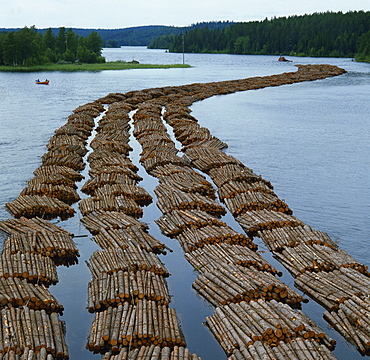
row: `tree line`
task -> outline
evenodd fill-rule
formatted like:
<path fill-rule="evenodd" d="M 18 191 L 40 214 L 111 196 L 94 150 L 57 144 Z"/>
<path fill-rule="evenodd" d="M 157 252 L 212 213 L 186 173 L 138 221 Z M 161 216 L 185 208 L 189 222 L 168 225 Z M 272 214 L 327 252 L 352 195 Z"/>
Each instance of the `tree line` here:
<path fill-rule="evenodd" d="M 42 34 L 33 26 L 29 28 L 25 27 L 17 31 L 7 31 L 0 32 L 0 64 L 8 66 L 28 66 L 41 65 L 51 63 L 73 63 L 77 62 L 86 63 L 101 63 L 106 61 L 101 55 L 103 41 L 95 30 L 85 37 L 77 35 L 71 28 L 67 29 L 63 27 L 59 28 L 57 35 L 54 34 L 51 28 L 48 29 Z"/>
<path fill-rule="evenodd" d="M 273 55 L 284 54 L 294 56 L 333 57 L 354 57 L 362 61 L 370 61 L 370 12 L 358 11 L 344 12 L 328 12 L 267 19 L 260 21 L 243 22 L 232 24 L 222 29 L 196 28 L 181 34 L 172 34 L 159 37 L 150 43 L 149 47 L 168 48 L 172 52 L 213 53 L 245 54 L 258 55 Z"/>

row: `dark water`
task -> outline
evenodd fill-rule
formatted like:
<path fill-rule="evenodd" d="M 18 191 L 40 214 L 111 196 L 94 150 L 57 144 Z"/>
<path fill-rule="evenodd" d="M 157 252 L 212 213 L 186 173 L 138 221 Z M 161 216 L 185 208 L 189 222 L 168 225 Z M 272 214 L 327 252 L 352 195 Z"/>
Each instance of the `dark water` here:
<path fill-rule="evenodd" d="M 108 71 L 90 73 L 66 73 L 0 74 L 0 195 L 0 220 L 10 218 L 4 204 L 15 199 L 33 176 L 32 172 L 40 165 L 45 146 L 55 130 L 65 123 L 68 115 L 78 106 L 94 100 L 111 92 L 123 92 L 153 87 L 235 79 L 294 71 L 294 63 L 330 63 L 344 68 L 349 72 L 341 77 L 215 97 L 192 105 L 193 115 L 216 136 L 229 144 L 227 151 L 273 184 L 276 192 L 293 210 L 295 215 L 316 229 L 324 231 L 357 260 L 369 266 L 370 245 L 369 240 L 370 214 L 369 172 L 370 106 L 368 98 L 370 91 L 370 65 L 356 63 L 346 59 L 296 58 L 293 63 L 278 63 L 273 56 L 245 56 L 194 54 L 185 54 L 185 61 L 194 67 L 189 69 Z M 144 221 L 150 224 L 151 233 L 175 251 L 161 258 L 172 275 L 168 281 L 172 299 L 171 306 L 176 308 L 190 350 L 208 360 L 225 359 L 224 353 L 201 322 L 214 311 L 191 290 L 191 284 L 196 277 L 176 241 L 163 237 L 153 221 L 160 216 L 159 210 L 152 205 L 144 209 Z M 89 236 L 75 238 L 81 254 L 78 266 L 58 267 L 59 283 L 49 289 L 65 307 L 63 318 L 67 324 L 67 339 L 71 359 L 98 359 L 99 355 L 94 355 L 84 349 L 92 318 L 86 310 L 86 288 L 91 276 L 84 262 L 97 247 Z M 182 63 L 182 55 L 140 48 L 105 49 L 105 55 L 110 60 L 137 60 L 143 63 Z M 337 334 L 329 329 L 322 319 L 322 308 L 311 301 L 302 309 L 339 342 L 334 354 L 342 360 L 363 358 Z M 77 235 L 89 234 L 79 222 L 80 215 L 58 224 Z M 157 181 L 146 175 L 142 168 L 139 173 L 145 180 L 139 184 L 152 193 Z M 133 141 L 132 161 L 138 163 L 139 146 Z M 33 83 L 36 78 L 52 80 L 49 86 L 37 86 Z M 279 269 L 284 270 L 266 252 L 265 257 Z M 282 279 L 293 287 L 293 279 L 287 273 Z M 238 226 L 228 214 L 227 222 L 239 231 Z"/>

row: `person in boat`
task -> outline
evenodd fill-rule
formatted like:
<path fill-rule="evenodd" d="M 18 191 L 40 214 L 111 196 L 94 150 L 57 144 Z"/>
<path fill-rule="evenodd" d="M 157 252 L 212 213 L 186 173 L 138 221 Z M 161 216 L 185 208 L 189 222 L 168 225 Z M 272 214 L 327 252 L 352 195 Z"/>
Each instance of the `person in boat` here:
<path fill-rule="evenodd" d="M 40 82 L 39 78 L 38 80 L 37 78 L 36 82 Z"/>

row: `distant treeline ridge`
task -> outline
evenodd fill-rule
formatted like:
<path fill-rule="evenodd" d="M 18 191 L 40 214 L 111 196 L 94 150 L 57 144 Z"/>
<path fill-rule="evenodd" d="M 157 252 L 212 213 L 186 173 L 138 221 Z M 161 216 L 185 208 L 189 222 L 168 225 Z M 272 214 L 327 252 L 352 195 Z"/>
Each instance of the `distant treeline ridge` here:
<path fill-rule="evenodd" d="M 260 21 L 243 22 L 232 24 L 222 29 L 196 28 L 188 31 L 184 34 L 171 34 L 158 37 L 149 44 L 149 48 L 167 48 L 171 52 L 212 53 L 267 55 L 287 54 L 293 56 L 334 57 L 354 57 L 360 61 L 370 61 L 370 12 L 358 11 L 352 11 L 347 13 L 337 12 L 314 13 L 310 15 L 294 16 L 267 19 Z"/>

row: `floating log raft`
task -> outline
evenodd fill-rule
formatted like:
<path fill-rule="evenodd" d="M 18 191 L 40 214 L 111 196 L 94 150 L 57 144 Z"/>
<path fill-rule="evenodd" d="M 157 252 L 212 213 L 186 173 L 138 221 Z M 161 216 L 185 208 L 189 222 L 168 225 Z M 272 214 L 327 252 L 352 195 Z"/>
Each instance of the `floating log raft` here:
<path fill-rule="evenodd" d="M 302 296 L 287 286 L 269 272 L 260 271 L 253 268 L 246 268 L 239 265 L 221 263 L 217 265 L 210 265 L 206 268 L 202 268 L 201 275 L 197 277 L 193 284 L 193 288 L 215 307 L 231 303 L 238 303 L 242 301 L 248 302 L 252 300 L 262 299 L 268 301 L 273 299 L 296 307 L 299 306 L 302 300 Z"/>
<path fill-rule="evenodd" d="M 42 217 L 46 219 L 52 219 L 58 217 L 62 219 L 66 219 L 73 216 L 75 212 L 74 209 L 64 202 L 56 198 L 51 198 L 47 196 L 27 195 L 23 195 L 25 196 L 20 196 L 11 202 L 7 203 L 6 202 L 6 206 L 11 213 L 17 218 L 24 217 L 29 218 L 38 217 Z"/>
<path fill-rule="evenodd" d="M 291 215 L 292 211 L 285 202 L 281 200 L 275 195 L 266 192 L 246 191 L 238 194 L 233 197 L 229 197 L 224 199 L 226 206 L 230 211 L 234 217 L 236 217 L 248 211 L 261 210 L 277 211 L 283 213 Z"/>
<path fill-rule="evenodd" d="M 194 268 L 196 270 L 202 273 L 203 269 L 207 270 L 218 266 L 222 266 L 225 264 L 233 264 L 258 270 L 259 271 L 269 272 L 275 275 L 282 276 L 281 272 L 272 267 L 259 253 L 252 250 L 245 246 L 237 245 L 233 245 L 225 243 L 219 243 L 217 244 L 207 245 L 194 251 L 184 254 L 185 257 Z"/>
<path fill-rule="evenodd" d="M 190 148 L 185 151 L 186 157 L 190 160 L 192 165 L 198 169 L 208 174 L 210 170 L 216 168 L 230 164 L 233 165 L 239 165 L 244 166 L 241 162 L 232 156 L 225 154 L 223 151 L 215 149 L 216 148 L 205 146 L 199 146 Z"/>
<path fill-rule="evenodd" d="M 83 199 L 79 203 L 79 208 L 82 214 L 85 215 L 98 210 L 122 212 L 133 217 L 138 218 L 143 217 L 143 211 L 141 207 L 132 199 L 126 196 L 103 195 L 99 196 L 91 197 Z"/>
<path fill-rule="evenodd" d="M 110 176 L 115 177 L 113 176 L 118 176 L 119 174 L 124 175 L 132 179 L 137 181 L 141 181 L 142 177 L 137 174 L 132 170 L 126 167 L 118 166 L 107 166 L 103 165 L 105 166 L 99 166 L 92 168 L 89 169 L 89 175 L 92 179 L 87 180 L 84 185 L 88 190 L 88 184 L 87 186 L 86 183 L 90 182 L 97 183 L 101 182 L 99 180 L 99 176 L 103 177 L 108 175 L 102 175 L 105 174 L 113 174 Z M 113 181 L 109 181 L 104 183 L 104 179 L 102 184 L 116 183 Z M 98 177 L 98 179 L 93 180 L 95 179 L 93 178 Z M 122 180 L 121 183 L 123 183 Z M 100 186 L 99 184 L 97 185 Z"/>
<path fill-rule="evenodd" d="M 0 278 L 0 308 L 18 307 L 22 307 L 26 306 L 31 309 L 36 310 L 40 310 L 44 309 L 47 313 L 55 312 L 62 313 L 64 308 L 48 290 L 45 286 L 37 284 L 29 283 L 26 279 L 22 279 L 15 277 L 11 277 L 7 278 Z"/>
<path fill-rule="evenodd" d="M 85 164 L 82 157 L 78 154 L 64 150 L 59 149 L 55 149 L 49 151 L 42 156 L 42 164 L 45 166 L 53 165 L 66 166 L 71 168 L 77 171 L 81 171 L 85 168 Z"/>
<path fill-rule="evenodd" d="M 148 229 L 147 225 L 134 218 L 133 217 L 123 213 L 115 211 L 109 211 L 97 210 L 92 212 L 85 215 L 81 220 L 85 227 L 94 235 L 98 234 L 102 229 L 108 230 L 109 229 L 125 229 L 132 226 L 136 226 L 143 229 Z"/>
<path fill-rule="evenodd" d="M 149 173 L 159 166 L 164 166 L 169 164 L 181 166 L 187 166 L 189 165 L 187 161 L 185 159 L 178 156 L 174 154 L 168 152 L 166 153 L 162 153 L 159 155 L 154 155 L 151 157 L 143 161 L 140 161 L 142 165 L 146 170 Z"/>
<path fill-rule="evenodd" d="M 127 167 L 133 171 L 137 173 L 138 169 L 130 160 L 130 159 L 123 155 L 117 155 L 115 156 L 111 156 L 93 160 L 90 163 L 90 167 L 93 168 L 109 166 L 116 166 Z"/>
<path fill-rule="evenodd" d="M 204 211 L 195 209 L 191 210 L 174 210 L 166 214 L 161 216 L 156 222 L 163 234 L 171 238 L 175 237 L 185 230 L 189 228 L 193 228 L 197 229 L 204 227 L 208 225 L 217 226 L 226 226 L 226 223 Z"/>
<path fill-rule="evenodd" d="M 370 275 L 367 271 L 368 267 L 356 261 L 346 252 L 340 249 L 333 249 L 324 245 L 303 243 L 291 248 L 292 247 L 286 247 L 279 252 L 274 252 L 275 256 L 295 277 L 307 271 L 314 272 L 328 271 L 333 271 L 342 267 L 347 267 L 356 269 L 358 271 Z"/>
<path fill-rule="evenodd" d="M 223 243 L 233 244 L 246 246 L 253 250 L 257 250 L 257 245 L 254 244 L 251 239 L 243 234 L 237 232 L 228 226 L 211 226 L 207 225 L 203 227 L 198 229 L 187 229 L 181 232 L 176 238 L 186 253 L 193 251 L 204 246 L 208 244 Z"/>
<path fill-rule="evenodd" d="M 108 136 L 104 139 L 100 139 L 98 140 L 94 139 L 90 144 L 91 147 L 100 151 L 109 152 L 114 152 L 119 154 L 122 155 L 128 156 L 131 151 L 133 150 L 131 146 L 126 143 L 115 141 L 111 139 L 110 140 Z"/>
<path fill-rule="evenodd" d="M 206 319 L 207 325 L 217 338 L 222 340 L 221 344 L 228 356 L 236 349 L 248 347 L 259 341 L 269 344 L 271 346 L 278 346 L 280 342 L 289 343 L 296 338 L 300 338 L 314 341 L 322 344 L 332 350 L 336 342 L 327 335 L 305 315 L 299 310 L 294 310 L 285 304 L 281 304 L 273 300 L 266 302 L 262 300 L 248 302 L 242 302 L 235 304 L 231 304 L 216 308 L 215 313 Z"/>
<path fill-rule="evenodd" d="M 131 198 L 140 206 L 145 206 L 149 205 L 152 201 L 152 197 L 145 189 L 138 185 L 126 184 L 120 183 L 122 184 L 107 184 L 101 187 L 96 189 L 95 194 L 98 197 L 106 195 L 111 196 L 123 196 Z"/>
<path fill-rule="evenodd" d="M 199 194 L 189 193 L 184 192 L 180 190 L 163 186 L 157 186 L 154 192 L 158 198 L 157 205 L 163 214 L 166 214 L 174 210 L 189 210 L 196 209 L 208 212 L 212 215 L 220 217 L 226 214 L 226 210 L 219 204 L 214 200 Z"/>
<path fill-rule="evenodd" d="M 73 234 L 58 226 L 44 219 L 37 217 L 29 219 L 25 218 L 26 217 L 22 217 L 18 219 L 11 219 L 0 221 L 0 229 L 9 235 L 16 234 L 22 234 L 30 232 L 50 231 L 51 232 L 66 234 L 72 237 Z"/>
<path fill-rule="evenodd" d="M 52 185 L 61 185 L 75 189 L 77 189 L 77 185 L 76 185 L 74 180 L 72 180 L 65 176 L 59 173 L 51 173 L 47 175 L 48 176 L 44 175 L 36 176 L 27 182 L 28 186 L 30 187 L 41 184 Z"/>
<path fill-rule="evenodd" d="M 42 255 L 31 253 L 22 253 L 18 252 L 14 254 L 1 253 L 0 258 L 0 278 L 17 277 L 21 279 L 25 279 L 31 282 L 43 284 L 47 286 L 51 284 L 55 285 L 58 281 L 58 277 L 55 264 L 50 258 Z"/>
<path fill-rule="evenodd" d="M 312 229 L 309 225 L 304 225 L 302 226 L 290 227 L 274 228 L 276 229 L 258 231 L 258 236 L 262 239 L 269 249 L 271 251 L 275 252 L 279 252 L 283 249 L 287 247 L 294 247 L 303 243 L 313 245 L 311 244 L 315 244 L 324 246 L 329 247 L 333 249 L 338 249 L 338 245 L 325 233 L 321 231 Z"/>
<path fill-rule="evenodd" d="M 164 177 L 160 177 L 159 180 L 161 186 L 170 187 L 180 190 L 184 192 L 198 193 L 205 196 L 215 199 L 215 191 L 212 185 L 201 175 L 196 175 L 188 173 L 176 173 Z"/>
<path fill-rule="evenodd" d="M 153 252 L 157 254 L 161 253 L 165 253 L 166 246 L 158 240 L 148 233 L 141 228 L 136 226 L 131 226 L 125 229 L 110 229 L 106 230 L 102 228 L 98 234 L 94 236 L 95 242 L 103 249 L 111 249 L 118 248 L 123 249 L 127 248 L 129 244 L 140 247 L 142 249 L 149 252 Z"/>
<path fill-rule="evenodd" d="M 225 202 L 225 199 L 233 198 L 241 193 L 256 192 L 264 192 L 271 195 L 276 196 L 276 195 L 265 182 L 261 181 L 252 181 L 254 182 L 246 181 L 236 181 L 232 180 L 224 183 L 218 190 L 218 194 L 220 201 Z"/>
<path fill-rule="evenodd" d="M 137 184 L 135 183 L 143 179 L 135 173 L 129 169 L 126 171 L 115 172 L 115 171 L 110 172 L 100 171 L 104 169 L 99 167 L 99 174 L 92 178 L 86 181 L 84 185 L 82 186 L 81 191 L 89 195 L 94 195 L 96 190 L 106 185 L 118 184 L 125 185 L 129 185 L 133 186 Z"/>
<path fill-rule="evenodd" d="M 260 175 L 256 175 L 252 170 L 248 168 L 244 165 L 240 163 L 236 164 L 231 163 L 209 169 L 208 173 L 212 179 L 212 180 L 218 188 L 220 193 L 223 187 L 229 187 L 233 186 L 233 185 L 239 189 L 239 192 L 247 186 L 247 185 L 260 187 L 267 188 L 271 190 L 274 189 L 270 182 L 264 179 Z M 227 188 L 222 190 L 223 192 L 228 190 Z M 231 192 L 235 191 L 233 188 Z"/>
<path fill-rule="evenodd" d="M 262 341 L 257 341 L 249 346 L 234 350 L 227 360 L 257 359 L 273 360 L 277 359 L 281 360 L 286 359 L 294 360 L 311 359 L 333 360 L 337 359 L 327 347 L 309 339 L 296 338 L 287 343 L 280 341 L 277 346 L 271 346 L 267 343 Z"/>
<path fill-rule="evenodd" d="M 356 346 L 360 353 L 364 355 L 370 353 L 370 323 L 368 310 L 370 305 L 369 299 L 366 297 L 362 299 L 356 296 L 351 297 L 340 304 L 338 309 L 334 311 L 324 311 L 324 319 L 345 338 Z"/>
<path fill-rule="evenodd" d="M 48 359 L 64 359 L 69 359 L 68 349 L 65 342 L 64 334 L 62 325 L 57 313 L 47 314 L 45 310 L 34 310 L 30 309 L 26 306 L 19 308 L 1 309 L 0 329 L 2 336 L 2 341 L 0 344 L 0 354 L 4 355 L 3 359 L 15 359 L 19 357 L 21 359 Z"/>
<path fill-rule="evenodd" d="M 6 254 L 25 253 L 34 253 L 53 258 L 54 261 L 63 263 L 63 260 L 67 261 L 69 259 L 74 258 L 79 256 L 79 251 L 69 234 L 42 230 L 41 232 L 35 232 L 15 233 L 5 240 L 3 252 Z"/>
<path fill-rule="evenodd" d="M 197 172 L 187 164 L 187 165 L 183 166 L 177 165 L 168 163 L 170 164 L 165 164 L 162 166 L 158 166 L 154 169 L 147 172 L 149 173 L 153 176 L 159 178 L 163 176 L 168 176 L 179 173 L 188 173 L 192 176 L 193 175 L 197 176 L 201 175 Z"/>
<path fill-rule="evenodd" d="M 136 271 L 124 271 L 120 270 L 110 274 L 102 273 L 97 277 L 93 278 L 90 282 L 88 288 L 88 309 L 90 313 L 117 306 L 125 302 L 136 303 L 141 299 L 152 300 L 161 305 L 168 305 L 170 301 L 166 282 L 162 276 L 146 270 Z"/>
<path fill-rule="evenodd" d="M 55 148 L 61 148 L 65 147 L 65 150 L 75 152 L 82 156 L 86 155 L 87 151 L 86 146 L 86 141 L 77 136 L 70 135 L 66 135 L 62 134 L 64 135 L 55 135 L 50 138 L 48 143 L 47 146 L 48 150 L 52 150 Z"/>
<path fill-rule="evenodd" d="M 38 176 L 42 176 L 48 178 L 53 175 L 55 174 L 59 174 L 71 180 L 76 181 L 80 181 L 85 178 L 82 174 L 75 170 L 69 167 L 60 165 L 43 165 L 39 167 L 34 171 L 34 175 Z"/>
<path fill-rule="evenodd" d="M 258 231 L 270 230 L 271 229 L 286 227 L 294 227 L 301 226 L 305 225 L 301 220 L 291 215 L 276 211 L 271 211 L 265 209 L 261 210 L 256 210 L 248 211 L 237 217 L 236 220 L 242 227 L 248 236 L 253 236 L 257 235 Z"/>
<path fill-rule="evenodd" d="M 313 299 L 330 311 L 337 309 L 341 303 L 353 296 L 358 296 L 363 297 L 368 295 L 370 291 L 370 278 L 360 273 L 354 269 L 342 267 L 340 269 L 329 272 L 325 272 L 313 273 L 308 271 L 302 274 L 295 279 L 294 282 L 297 288 L 302 290 Z"/>
<path fill-rule="evenodd" d="M 38 184 L 35 183 L 23 189 L 20 195 L 22 196 L 27 195 L 47 196 L 52 198 L 56 198 L 70 205 L 80 200 L 80 198 L 76 191 L 73 187 L 62 185 L 56 185 L 40 183 Z"/>
<path fill-rule="evenodd" d="M 117 249 L 106 249 L 102 251 L 95 251 L 90 258 L 90 262 L 87 262 L 91 272 L 92 272 L 96 278 L 100 273 L 107 273 L 109 274 L 120 270 L 127 271 L 135 271 L 144 270 L 151 271 L 159 275 L 165 276 L 169 276 L 169 274 L 163 263 L 158 258 L 155 254 L 146 252 L 135 246 L 129 245 L 125 250 Z"/>
<path fill-rule="evenodd" d="M 87 348 L 91 351 L 103 353 L 110 350 L 117 353 L 122 346 L 129 346 L 133 349 L 142 345 L 158 345 L 164 347 L 185 346 L 185 339 L 179 326 L 175 310 L 164 305 L 157 305 L 155 301 L 147 300 L 139 300 L 135 305 L 127 303 L 121 304 L 114 308 L 110 307 L 106 310 L 96 313 L 93 322 L 87 345 Z"/>
<path fill-rule="evenodd" d="M 172 348 L 152 345 L 150 346 L 142 346 L 138 348 L 131 350 L 125 347 L 121 349 L 119 353 L 115 355 L 110 352 L 105 353 L 102 360 L 119 360 L 123 359 L 132 360 L 138 360 L 142 359 L 153 360 L 165 359 L 178 360 L 202 360 L 197 354 L 193 354 L 186 348 L 182 346 L 175 346 Z"/>

